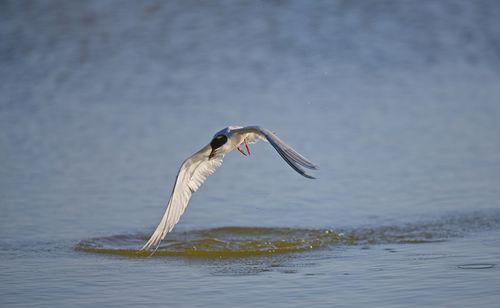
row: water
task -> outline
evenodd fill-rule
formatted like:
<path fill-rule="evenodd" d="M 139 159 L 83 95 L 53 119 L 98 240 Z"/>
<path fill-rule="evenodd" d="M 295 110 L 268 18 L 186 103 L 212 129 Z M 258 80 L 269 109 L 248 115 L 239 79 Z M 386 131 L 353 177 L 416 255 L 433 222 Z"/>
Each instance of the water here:
<path fill-rule="evenodd" d="M 372 1 L 210 2 L 184 1 L 163 3 L 127 2 L 3 1 L 0 5 L 0 302 L 1 306 L 133 306 L 150 304 L 185 307 L 278 305 L 295 306 L 418 306 L 431 305 L 496 307 L 499 300 L 500 214 L 500 51 L 500 6 L 494 1 Z M 320 167 L 315 181 L 303 178 L 288 167 L 268 144 L 255 144 L 248 159 L 235 152 L 227 155 L 224 164 L 194 195 L 178 226 L 152 258 L 136 252 L 160 220 L 180 162 L 206 144 L 216 131 L 234 124 L 266 126 Z"/>

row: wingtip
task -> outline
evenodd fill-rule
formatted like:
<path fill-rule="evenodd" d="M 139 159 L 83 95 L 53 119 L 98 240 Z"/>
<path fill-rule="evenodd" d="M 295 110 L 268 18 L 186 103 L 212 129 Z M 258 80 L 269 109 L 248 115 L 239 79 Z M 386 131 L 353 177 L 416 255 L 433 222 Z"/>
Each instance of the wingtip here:
<path fill-rule="evenodd" d="M 153 253 L 157 251 L 158 247 L 159 247 L 162 240 L 162 238 L 155 232 L 149 239 L 140 250 L 141 251 L 153 251 Z"/>
<path fill-rule="evenodd" d="M 158 249 L 160 245 L 160 243 L 152 243 L 148 242 L 138 251 L 141 253 L 151 252 L 151 254 L 149 254 L 149 257 L 153 256 L 156 252 Z M 152 250 L 151 248 L 154 246 L 154 247 Z"/>

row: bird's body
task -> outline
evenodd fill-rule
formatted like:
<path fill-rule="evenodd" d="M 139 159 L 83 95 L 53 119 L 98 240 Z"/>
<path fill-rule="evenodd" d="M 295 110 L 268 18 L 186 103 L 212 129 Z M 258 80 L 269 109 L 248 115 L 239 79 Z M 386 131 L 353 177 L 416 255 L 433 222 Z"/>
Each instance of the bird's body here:
<path fill-rule="evenodd" d="M 269 130 L 256 126 L 249 126 L 245 127 L 237 126 L 229 126 L 215 134 L 210 143 L 199 151 L 184 161 L 178 173 L 167 208 L 158 226 L 148 241 L 142 249 L 145 250 L 152 249 L 156 250 L 162 240 L 173 228 L 177 223 L 185 210 L 192 194 L 201 186 L 208 176 L 214 173 L 217 168 L 221 166 L 224 155 L 236 149 L 246 156 L 250 154 L 249 144 L 262 140 L 269 142 L 286 162 L 296 171 L 305 177 L 314 178 L 308 174 L 301 168 L 316 169 L 316 166 L 287 145 Z M 246 153 L 240 148 L 244 144 L 248 153 Z"/>

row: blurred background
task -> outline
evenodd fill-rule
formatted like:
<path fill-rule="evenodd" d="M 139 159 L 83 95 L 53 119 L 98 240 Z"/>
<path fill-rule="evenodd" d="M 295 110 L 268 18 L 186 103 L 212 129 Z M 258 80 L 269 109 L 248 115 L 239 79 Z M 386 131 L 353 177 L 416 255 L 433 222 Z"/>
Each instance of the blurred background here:
<path fill-rule="evenodd" d="M 286 142 L 320 166 L 313 182 L 299 176 L 267 144 L 255 144 L 248 159 L 234 152 L 227 156 L 224 164 L 194 196 L 176 231 L 223 226 L 253 226 L 330 228 L 403 223 L 451 214 L 500 208 L 500 3 L 495 0 L 343 1 L 0 1 L 0 211 L 0 239 L 4 250 L 17 256 L 26 254 L 22 247 L 62 247 L 70 251 L 75 243 L 88 237 L 151 232 L 161 217 L 180 163 L 209 142 L 214 133 L 229 125 L 261 125 L 277 133 Z"/>
<path fill-rule="evenodd" d="M 254 157 L 229 156 L 200 199 L 211 201 L 213 220 L 207 219 L 202 209 L 188 212 L 198 224 L 279 223 L 262 217 L 262 203 L 288 203 L 282 207 L 285 215 L 293 202 L 312 211 L 326 210 L 331 215 L 319 215 L 304 223 L 302 215 L 286 215 L 282 224 L 336 225 L 339 211 L 357 221 L 386 207 L 389 217 L 398 211 L 424 213 L 452 209 L 498 206 L 500 170 L 500 5 L 495 1 L 214 1 L 1 1 L 0 102 L 1 190 L 4 236 L 20 232 L 12 224 L 44 229 L 36 220 L 48 215 L 57 231 L 66 220 L 83 228 L 83 234 L 115 223 L 120 231 L 144 231 L 161 214 L 180 162 L 206 144 L 215 132 L 228 125 L 261 125 L 274 131 L 293 147 L 320 166 L 319 179 L 313 183 L 298 177 L 267 145 L 255 144 Z M 230 199 L 241 204 L 213 205 Z M 221 218 L 230 212 L 233 221 Z"/>

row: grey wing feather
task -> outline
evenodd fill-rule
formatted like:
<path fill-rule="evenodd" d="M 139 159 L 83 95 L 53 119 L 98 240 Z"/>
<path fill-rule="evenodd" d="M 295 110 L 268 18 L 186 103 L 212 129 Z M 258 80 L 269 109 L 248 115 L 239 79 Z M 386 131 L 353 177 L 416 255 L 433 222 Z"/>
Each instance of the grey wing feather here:
<path fill-rule="evenodd" d="M 316 170 L 317 166 L 301 155 L 275 135 L 275 134 L 268 130 L 257 126 L 249 126 L 239 129 L 235 130 L 236 133 L 242 133 L 249 134 L 249 138 L 253 140 L 258 139 L 254 136 L 257 135 L 259 139 L 263 139 L 269 142 L 275 149 L 278 153 L 294 170 L 303 176 L 307 178 L 314 179 L 314 177 L 306 173 L 302 167 L 308 168 L 309 169 Z"/>
<path fill-rule="evenodd" d="M 193 193 L 196 192 L 206 179 L 209 176 L 214 173 L 217 168 L 220 167 L 223 161 L 223 155 L 218 156 L 208 159 L 208 155 L 210 146 L 207 146 L 186 160 L 182 165 L 178 173 L 172 193 L 165 212 L 159 224 L 151 236 L 147 243 L 143 246 L 141 250 L 157 249 L 160 243 L 165 237 L 174 227 L 178 222 L 181 216 L 184 212 Z"/>

